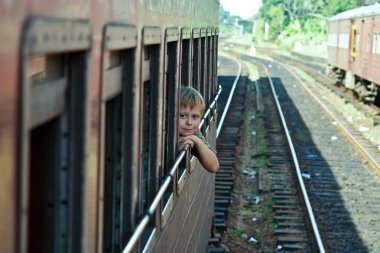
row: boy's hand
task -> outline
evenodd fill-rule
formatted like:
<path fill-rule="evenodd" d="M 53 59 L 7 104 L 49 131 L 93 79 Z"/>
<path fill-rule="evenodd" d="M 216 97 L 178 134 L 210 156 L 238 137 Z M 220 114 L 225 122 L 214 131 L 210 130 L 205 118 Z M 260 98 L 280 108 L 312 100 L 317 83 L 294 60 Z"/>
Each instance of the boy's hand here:
<path fill-rule="evenodd" d="M 193 135 L 188 135 L 190 136 L 184 136 L 179 138 L 179 148 L 181 149 L 185 147 L 187 143 L 188 144 L 189 144 L 191 148 L 194 148 L 200 140 L 197 136 Z"/>

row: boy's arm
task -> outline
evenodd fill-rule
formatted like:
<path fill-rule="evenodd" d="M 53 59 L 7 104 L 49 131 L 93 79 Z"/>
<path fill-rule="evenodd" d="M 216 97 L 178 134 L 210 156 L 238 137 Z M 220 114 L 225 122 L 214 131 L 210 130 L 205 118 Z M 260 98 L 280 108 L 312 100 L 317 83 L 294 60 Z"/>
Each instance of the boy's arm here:
<path fill-rule="evenodd" d="M 216 173 L 219 168 L 219 162 L 217 157 L 215 153 L 198 137 L 194 135 L 188 136 L 188 138 L 192 140 L 193 144 L 194 142 L 193 148 L 197 150 L 199 160 L 205 169 L 212 173 Z"/>

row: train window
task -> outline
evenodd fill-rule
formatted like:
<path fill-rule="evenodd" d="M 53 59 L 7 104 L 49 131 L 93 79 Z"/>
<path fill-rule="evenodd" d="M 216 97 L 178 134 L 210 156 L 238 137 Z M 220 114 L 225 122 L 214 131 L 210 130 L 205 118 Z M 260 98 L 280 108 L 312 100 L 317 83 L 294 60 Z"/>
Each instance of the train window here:
<path fill-rule="evenodd" d="M 191 43 L 190 37 L 191 39 L 191 30 L 188 28 L 182 28 L 181 33 L 181 64 L 180 71 L 181 85 L 186 86 L 187 86 L 191 85 L 190 80 L 191 54 L 190 41 Z"/>
<path fill-rule="evenodd" d="M 201 53 L 200 60 L 201 60 L 200 67 L 200 79 L 199 92 L 203 95 L 205 102 L 205 108 L 208 108 L 209 104 L 209 99 L 206 87 L 207 87 L 208 67 L 207 63 L 208 63 L 207 59 L 208 53 L 208 48 L 206 36 L 207 36 L 206 31 L 206 29 L 202 28 L 201 31 L 201 44 L 200 55 Z M 205 133 L 207 126 L 206 124 L 203 124 L 201 128 L 201 132 Z"/>
<path fill-rule="evenodd" d="M 140 189 L 140 211 L 142 215 L 148 209 L 154 198 L 159 184 L 159 169 L 161 169 L 161 165 L 160 161 L 161 157 L 160 150 L 161 137 L 160 135 L 162 126 L 159 122 L 162 120 L 160 112 L 162 113 L 162 92 L 160 78 L 160 68 L 161 30 L 157 27 L 146 27 L 143 29 L 142 72 L 142 108 L 141 123 L 142 127 L 141 146 Z M 143 244 L 145 244 L 154 228 L 156 219 L 153 218 L 143 236 Z"/>
<path fill-rule="evenodd" d="M 158 76 L 154 79 L 144 80 L 143 87 L 143 101 L 142 128 L 143 132 L 142 141 L 142 180 L 141 185 L 142 189 L 142 209 L 146 211 L 153 198 L 157 184 L 156 180 L 158 175 L 157 170 L 156 152 L 157 148 L 157 142 L 156 138 L 158 137 L 156 133 L 158 125 L 157 126 L 158 116 L 158 100 L 157 95 L 159 94 L 157 84 L 158 80 Z M 152 58 L 148 58 L 144 63 L 149 65 L 153 63 L 156 53 L 160 53 L 158 46 L 149 46 L 144 48 L 144 55 L 149 54 L 150 50 L 153 50 Z M 144 70 L 152 69 L 145 67 Z"/>
<path fill-rule="evenodd" d="M 214 29 L 213 28 L 212 33 L 211 60 L 211 82 L 210 86 L 211 92 L 210 92 L 212 100 L 213 99 L 214 99 L 217 93 L 217 79 L 216 81 L 217 75 L 217 67 L 216 69 L 217 63 L 217 36 L 216 32 L 218 32 Z M 215 115 L 217 111 L 216 108 L 217 106 L 215 105 L 211 115 L 211 120 L 213 120 Z"/>
<path fill-rule="evenodd" d="M 349 45 L 349 34 L 347 33 L 343 33 L 339 34 L 339 47 L 341 48 L 348 49 Z"/>
<path fill-rule="evenodd" d="M 207 70 L 208 68 L 207 74 L 206 91 L 208 103 L 208 108 L 210 105 L 210 103 L 213 97 L 213 82 L 212 84 L 213 76 L 213 37 L 212 35 L 213 31 L 210 27 L 208 30 L 207 28 Z M 211 121 L 210 122 L 212 114 L 210 113 L 206 119 L 207 125 L 210 125 Z"/>
<path fill-rule="evenodd" d="M 166 41 L 165 72 L 165 81 L 164 85 L 165 89 L 165 99 L 164 103 L 165 109 L 164 144 L 165 150 L 164 174 L 168 173 L 171 165 L 173 165 L 175 157 L 176 140 L 177 136 L 176 120 L 177 116 L 178 96 L 176 91 L 178 90 L 178 85 L 177 78 L 178 74 L 177 70 L 178 60 L 178 28 L 172 29 L 167 29 L 166 34 Z"/>
<path fill-rule="evenodd" d="M 207 65 L 207 46 L 206 33 L 206 29 L 202 28 L 201 31 L 201 37 L 200 56 L 200 62 L 201 60 L 200 67 L 200 81 L 199 90 L 205 99 L 206 109 L 208 105 L 208 99 L 207 95 L 205 91 L 206 86 L 207 74 L 208 70 Z"/>
<path fill-rule="evenodd" d="M 211 95 L 212 89 L 211 81 L 212 75 L 212 33 L 211 29 L 207 29 L 206 44 L 206 58 L 207 74 L 205 82 L 206 82 L 205 92 L 207 100 L 207 104 L 209 107 L 210 103 L 210 99 L 212 98 L 212 93 Z"/>
<path fill-rule="evenodd" d="M 83 211 L 83 185 L 85 154 L 85 116 L 87 99 L 86 94 L 86 68 L 87 51 L 90 46 L 90 31 L 88 23 L 79 21 L 66 21 L 41 18 L 35 18 L 28 21 L 23 38 L 21 76 L 21 92 L 22 96 L 20 122 L 20 174 L 21 172 L 19 210 L 29 210 L 20 214 L 19 228 L 21 251 L 26 252 L 56 252 L 81 251 L 81 246 Z"/>
<path fill-rule="evenodd" d="M 192 85 L 195 89 L 199 90 L 200 86 L 200 60 L 200 42 L 199 35 L 200 37 L 199 29 L 195 29 L 194 27 L 192 34 L 193 41 L 192 56 Z"/>
<path fill-rule="evenodd" d="M 104 252 L 115 252 L 121 250 L 120 239 L 120 233 L 122 214 L 127 216 L 128 212 L 123 213 L 122 206 L 123 201 L 121 196 L 122 188 L 122 173 L 124 172 L 122 166 L 122 142 L 124 131 L 123 133 L 122 121 L 123 117 L 122 108 L 122 96 L 119 95 L 106 102 L 106 108 L 105 112 L 106 116 L 105 123 L 105 155 L 104 164 L 102 167 L 104 171 L 104 192 L 103 197 L 104 201 L 103 218 L 103 246 Z"/>
<path fill-rule="evenodd" d="M 216 62 L 217 62 L 215 57 L 216 51 L 215 46 L 216 42 L 215 29 L 212 29 L 211 32 L 211 68 L 210 87 L 211 91 L 211 95 L 212 99 L 216 94 L 215 85 L 215 78 L 216 72 L 215 66 Z"/>
<path fill-rule="evenodd" d="M 371 38 L 371 34 L 369 33 L 367 33 L 366 44 L 366 53 L 369 54 L 370 52 L 370 48 Z"/>
<path fill-rule="evenodd" d="M 217 75 L 218 57 L 218 33 L 219 33 L 218 29 L 215 29 L 214 42 L 214 62 L 213 64 L 214 72 L 213 76 L 214 80 L 214 85 L 213 85 L 215 93 L 214 95 L 216 95 L 218 88 Z"/>
<path fill-rule="evenodd" d="M 177 78 L 178 76 L 178 40 L 179 36 L 178 32 L 178 28 L 167 28 L 165 34 L 165 39 L 166 45 L 165 49 L 164 70 L 165 75 L 164 78 L 164 124 L 163 135 L 164 139 L 163 144 L 163 156 L 164 158 L 162 178 L 170 172 L 170 170 L 174 164 L 176 152 L 177 140 L 177 127 L 176 121 L 177 117 L 178 97 L 177 93 L 179 85 Z M 164 226 L 171 211 L 173 196 L 173 180 L 165 193 L 162 204 L 163 217 L 161 225 Z"/>
<path fill-rule="evenodd" d="M 133 116 L 133 109 L 136 107 L 134 94 L 135 81 L 134 74 L 135 48 L 137 44 L 136 37 L 136 28 L 119 24 L 119 25 L 107 25 L 104 32 L 103 61 L 102 101 L 101 102 L 102 114 L 101 123 L 102 141 L 100 180 L 103 186 L 101 192 L 103 203 L 102 208 L 103 212 L 102 219 L 102 244 L 103 252 L 120 252 L 130 236 L 133 230 L 134 222 L 132 213 L 135 207 L 132 196 L 136 189 L 137 182 L 133 182 L 134 174 L 136 169 L 133 165 L 137 159 L 135 151 L 131 149 L 135 144 L 134 136 L 136 121 Z"/>
<path fill-rule="evenodd" d="M 337 37 L 336 33 L 330 33 L 328 36 L 328 45 L 332 47 L 336 47 L 337 45 Z"/>
<path fill-rule="evenodd" d="M 380 33 L 375 33 L 373 37 L 373 53 L 376 54 L 380 54 Z"/>

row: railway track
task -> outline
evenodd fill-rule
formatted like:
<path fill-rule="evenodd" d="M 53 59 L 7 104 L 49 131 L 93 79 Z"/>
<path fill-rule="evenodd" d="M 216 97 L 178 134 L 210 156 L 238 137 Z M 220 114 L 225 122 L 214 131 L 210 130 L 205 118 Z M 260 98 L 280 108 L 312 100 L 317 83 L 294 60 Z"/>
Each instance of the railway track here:
<path fill-rule="evenodd" d="M 380 198 L 373 192 L 378 192 L 380 188 L 377 175 L 371 171 L 368 165 L 368 161 L 363 161 L 359 155 L 357 148 L 352 146 L 334 126 L 344 119 L 331 119 L 319 110 L 318 107 L 328 107 L 332 111 L 334 106 L 326 102 L 317 105 L 306 95 L 301 87 L 302 78 L 293 76 L 282 66 L 276 64 L 275 62 L 261 59 L 255 59 L 268 67 L 271 76 L 275 76 L 274 81 L 280 102 L 284 109 L 284 114 L 287 119 L 292 138 L 294 142 L 304 178 L 312 204 L 327 252 L 379 252 L 380 246 L 377 239 L 380 234 L 378 227 L 379 219 L 374 211 L 380 204 Z M 348 133 L 360 142 L 364 140 L 354 129 L 347 126 Z M 310 92 L 317 96 L 318 92 L 314 90 Z M 371 144 L 361 145 L 368 148 Z M 312 87 L 309 81 L 307 87 Z M 321 97 L 320 102 L 325 101 Z"/>
<path fill-rule="evenodd" d="M 316 252 L 317 244 L 315 243 L 304 201 L 298 185 L 297 177 L 294 172 L 293 162 L 289 151 L 285 148 L 287 144 L 280 122 L 279 116 L 276 112 L 274 100 L 260 99 L 264 104 L 256 106 L 263 108 L 263 112 L 268 140 L 268 163 L 265 172 L 261 171 L 260 174 L 265 174 L 271 183 L 269 190 L 274 201 L 270 208 L 273 213 L 275 226 L 273 231 L 276 242 L 268 252 L 277 250 L 297 252 Z M 223 235 L 228 228 L 226 220 L 231 218 L 228 207 L 232 199 L 231 193 L 234 185 L 232 177 L 236 178 L 240 172 L 236 169 L 235 162 L 239 155 L 237 149 L 241 148 L 241 141 L 243 121 L 244 107 L 247 78 L 246 72 L 240 79 L 236 87 L 235 95 L 232 100 L 231 109 L 227 115 L 225 123 L 218 140 L 218 152 L 221 168 L 216 177 L 215 196 L 215 230 L 213 236 L 210 240 L 210 252 L 225 252 L 230 246 L 220 245 Z M 250 198 L 250 203 L 256 200 L 256 205 L 260 200 L 260 195 L 263 190 L 261 186 L 261 180 L 265 180 L 262 176 L 251 190 L 259 195 Z M 227 78 L 220 80 L 225 94 L 227 94 L 232 81 Z M 271 91 L 268 85 L 262 85 L 261 97 L 268 97 Z M 258 243 L 254 237 L 250 235 L 245 238 L 252 244 L 251 249 L 257 248 Z M 250 252 L 249 246 L 240 246 L 239 250 L 243 252 Z M 265 78 L 261 81 L 265 83 Z"/>
<path fill-rule="evenodd" d="M 340 127 L 345 136 L 353 143 L 359 151 L 378 173 L 380 176 L 380 160 L 379 145 L 377 144 L 380 140 L 376 133 L 375 127 L 380 121 L 380 109 L 376 105 L 359 100 L 356 94 L 342 86 L 335 85 L 334 81 L 325 75 L 323 69 L 323 65 L 314 63 L 317 60 L 305 59 L 300 59 L 300 55 L 292 57 L 275 52 L 266 48 L 260 48 L 260 51 L 266 54 L 270 57 L 286 66 L 292 66 L 294 70 L 292 75 L 296 79 L 300 79 L 299 82 L 307 91 L 319 105 L 335 122 L 335 124 Z M 243 46 L 237 43 L 237 46 L 241 47 Z"/>
<path fill-rule="evenodd" d="M 334 114 L 339 115 L 331 102 L 326 102 L 326 96 L 319 94 L 318 87 L 310 91 L 325 105 L 315 103 L 316 99 L 307 96 L 300 82 L 306 82 L 305 76 L 292 68 L 292 75 L 282 66 L 271 60 L 255 59 L 256 65 L 260 63 L 267 67 L 278 93 L 279 100 L 283 107 L 284 112 L 299 160 L 302 176 L 307 189 L 325 247 L 327 252 L 380 252 L 380 245 L 377 239 L 380 235 L 379 226 L 380 220 L 377 214 L 377 208 L 380 204 L 380 197 L 372 193 L 380 191 L 378 175 L 370 167 L 376 167 L 378 156 L 377 147 L 372 144 L 365 138 L 341 116 L 334 118 L 319 110 L 325 106 L 329 108 Z M 357 151 L 360 146 L 374 155 L 375 162 L 363 160 L 361 156 L 364 151 Z M 340 125 L 361 144 L 354 146 L 346 140 L 348 134 L 342 134 L 342 130 L 335 126 Z M 289 250 L 298 250 L 303 253 L 310 243 L 294 243 L 292 248 L 285 248 Z M 279 142 L 274 136 L 276 131 L 270 130 L 271 122 L 267 126 L 268 133 L 267 137 L 270 144 Z M 268 152 L 281 160 L 283 145 L 279 145 L 276 151 Z M 278 246 L 283 247 L 286 243 L 281 243 L 284 237 L 279 235 L 284 231 L 278 231 L 278 227 L 274 230 L 278 238 Z M 278 171 L 271 171 L 271 161 L 268 165 L 268 171 L 272 172 L 272 182 L 277 181 Z M 301 240 L 296 231 L 288 230 L 294 238 Z M 241 59 L 252 62 L 253 58 L 240 55 Z M 227 222 L 223 222 L 223 229 L 219 233 L 225 233 Z M 289 199 L 284 201 L 291 204 L 293 195 L 288 195 Z M 309 81 L 307 87 L 311 89 L 315 87 Z M 272 117 L 268 116 L 265 121 L 269 123 Z M 303 226 L 302 223 L 293 222 L 299 227 Z M 277 195 L 277 199 L 285 198 L 285 196 Z M 278 201 L 272 210 L 276 212 Z M 310 246 L 311 252 L 318 252 Z M 259 82 L 265 82 L 262 77 Z M 291 238 L 290 233 L 286 236 Z M 294 178 L 294 174 L 289 177 Z"/>

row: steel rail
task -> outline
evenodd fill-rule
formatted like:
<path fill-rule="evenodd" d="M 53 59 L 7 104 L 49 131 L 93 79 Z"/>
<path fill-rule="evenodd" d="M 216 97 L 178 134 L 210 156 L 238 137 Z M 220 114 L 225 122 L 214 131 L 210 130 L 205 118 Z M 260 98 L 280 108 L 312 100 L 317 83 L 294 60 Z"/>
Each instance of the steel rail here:
<path fill-rule="evenodd" d="M 179 155 L 176 159 L 174 164 L 171 168 L 170 172 L 166 175 L 164 181 L 161 185 L 152 203 L 149 207 L 148 210 L 140 221 L 131 237 L 122 252 L 127 253 L 131 252 L 134 247 L 139 240 L 143 232 L 157 208 L 161 201 L 165 192 L 169 186 L 171 180 L 174 180 L 174 177 L 180 163 L 186 154 L 189 149 L 189 144 L 187 144 L 185 148 L 181 151 Z M 219 87 L 218 92 L 214 99 L 205 113 L 200 124 L 199 128 L 201 128 L 205 121 L 205 118 L 209 115 L 211 111 L 215 106 L 222 90 L 220 86 Z"/>
<path fill-rule="evenodd" d="M 277 97 L 277 93 L 276 92 L 272 81 L 269 72 L 265 66 L 265 71 L 266 71 L 271 88 L 278 111 L 284 128 L 288 143 L 293 159 L 294 164 L 296 171 L 302 194 L 306 205 L 309 218 L 318 247 L 320 253 L 325 253 L 325 250 L 323 244 L 315 218 L 309 199 L 308 194 L 304 185 L 298 160 L 295 150 L 287 125 L 285 118 L 283 114 L 281 106 Z"/>
<path fill-rule="evenodd" d="M 344 125 L 324 103 L 310 90 L 298 76 L 298 75 L 293 74 L 293 76 L 296 80 L 300 82 L 300 83 L 305 89 L 308 93 L 325 111 L 337 124 L 337 126 L 341 128 L 344 133 L 351 142 L 360 148 L 360 153 L 369 160 L 370 164 L 376 168 L 378 170 L 380 170 L 380 165 L 367 150 L 350 132 Z"/>
<path fill-rule="evenodd" d="M 218 137 L 222 127 L 227 113 L 232 99 L 233 97 L 236 86 L 241 74 L 242 66 L 241 68 L 241 63 L 234 58 L 226 56 L 229 58 L 233 60 L 238 64 L 239 68 L 238 73 L 235 79 L 229 96 L 225 107 L 221 117 L 220 120 L 217 130 L 216 137 Z"/>

